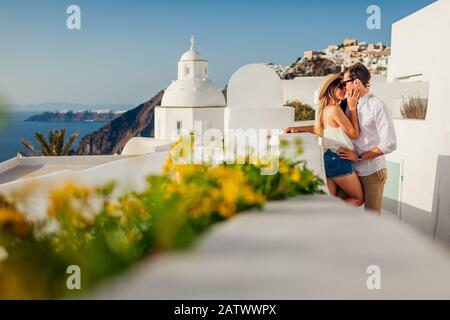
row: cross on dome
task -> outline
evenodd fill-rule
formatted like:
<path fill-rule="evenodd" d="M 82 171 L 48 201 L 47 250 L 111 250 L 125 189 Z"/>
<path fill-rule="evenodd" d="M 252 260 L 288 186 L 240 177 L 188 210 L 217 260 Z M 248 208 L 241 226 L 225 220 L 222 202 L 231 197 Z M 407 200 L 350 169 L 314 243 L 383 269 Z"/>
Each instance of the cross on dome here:
<path fill-rule="evenodd" d="M 178 107 L 189 108 L 195 108 L 199 107 L 208 108 L 212 107 L 214 108 L 226 106 L 224 95 L 208 77 L 208 61 L 199 54 L 195 49 L 195 38 L 192 34 L 190 38 L 191 48 L 182 55 L 178 63 L 178 79 L 171 84 L 166 90 L 161 103 L 161 107 L 180 108 Z"/>
<path fill-rule="evenodd" d="M 181 57 L 179 61 L 182 62 L 196 62 L 197 65 L 199 65 L 199 62 L 203 62 L 207 63 L 207 60 L 201 56 L 199 52 L 197 52 L 195 47 L 196 43 L 196 38 L 192 35 L 190 39 L 191 44 L 190 49 L 191 50 L 186 51 Z"/>
<path fill-rule="evenodd" d="M 190 40 L 191 44 L 190 50 L 194 50 L 195 46 L 195 37 L 192 35 Z"/>

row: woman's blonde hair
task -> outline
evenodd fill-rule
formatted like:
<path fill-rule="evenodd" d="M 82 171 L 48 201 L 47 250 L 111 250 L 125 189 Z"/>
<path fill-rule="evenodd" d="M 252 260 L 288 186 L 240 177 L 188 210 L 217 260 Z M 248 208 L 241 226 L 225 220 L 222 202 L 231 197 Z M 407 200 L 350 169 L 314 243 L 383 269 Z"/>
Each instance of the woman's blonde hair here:
<path fill-rule="evenodd" d="M 314 133 L 319 136 L 323 137 L 324 127 L 324 123 L 323 116 L 325 108 L 330 105 L 335 105 L 339 103 L 335 95 L 336 89 L 338 86 L 340 80 L 341 82 L 341 78 L 337 78 L 330 83 L 326 89 L 320 90 L 325 92 L 319 96 L 319 107 L 316 118 L 314 128 Z M 328 82 L 325 78 L 324 85 Z"/>

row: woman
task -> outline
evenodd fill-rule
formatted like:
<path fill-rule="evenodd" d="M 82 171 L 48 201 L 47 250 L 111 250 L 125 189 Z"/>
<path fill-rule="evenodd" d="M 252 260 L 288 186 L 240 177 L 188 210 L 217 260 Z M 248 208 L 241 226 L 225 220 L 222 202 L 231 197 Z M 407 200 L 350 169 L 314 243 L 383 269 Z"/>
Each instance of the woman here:
<path fill-rule="evenodd" d="M 359 126 L 356 108 L 360 90 L 356 89 L 348 94 L 347 102 L 350 120 L 345 114 L 339 105 L 340 101 L 344 100 L 346 95 L 345 86 L 340 74 L 326 76 L 322 84 L 319 96 L 320 103 L 314 129 L 314 133 L 322 137 L 322 145 L 325 151 L 324 160 L 327 183 L 330 193 L 336 197 L 337 186 L 344 191 L 346 195 L 345 202 L 359 207 L 363 202 L 363 190 L 353 164 L 350 160 L 343 159 L 337 155 L 336 150 L 340 147 L 346 147 L 353 150 L 353 145 L 350 138 L 354 139 L 359 136 Z"/>

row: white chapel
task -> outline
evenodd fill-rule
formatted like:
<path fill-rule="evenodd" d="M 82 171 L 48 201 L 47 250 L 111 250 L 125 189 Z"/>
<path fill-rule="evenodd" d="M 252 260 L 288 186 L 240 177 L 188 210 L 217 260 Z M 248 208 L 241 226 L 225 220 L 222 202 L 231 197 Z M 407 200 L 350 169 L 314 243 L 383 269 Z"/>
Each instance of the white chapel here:
<path fill-rule="evenodd" d="M 178 79 L 172 82 L 163 95 L 161 106 L 155 108 L 155 139 L 172 140 L 176 139 L 184 132 L 190 132 L 195 130 L 194 125 L 195 121 L 197 129 L 201 124 L 201 130 L 204 131 L 213 128 L 223 131 L 224 125 L 224 111 L 226 104 L 225 98 L 222 92 L 208 77 L 208 61 L 199 54 L 195 48 L 195 38 L 191 36 L 191 45 L 190 49 L 182 55 L 178 63 Z"/>

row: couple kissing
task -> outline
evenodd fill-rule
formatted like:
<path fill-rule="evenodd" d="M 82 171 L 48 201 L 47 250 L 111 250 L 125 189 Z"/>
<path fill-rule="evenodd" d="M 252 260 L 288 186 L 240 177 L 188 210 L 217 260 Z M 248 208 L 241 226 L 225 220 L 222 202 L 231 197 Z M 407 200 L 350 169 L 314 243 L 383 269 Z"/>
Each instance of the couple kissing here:
<path fill-rule="evenodd" d="M 394 125 L 391 117 L 385 104 L 370 92 L 370 72 L 363 64 L 358 63 L 349 67 L 342 73 L 326 76 L 321 85 L 319 96 L 319 105 L 314 126 L 289 127 L 285 129 L 285 133 L 308 132 L 321 136 L 324 153 L 324 163 L 328 189 L 331 194 L 335 196 L 339 195 L 345 202 L 359 207 L 364 203 L 365 208 L 379 212 L 381 211 L 384 188 L 387 178 L 387 170 L 384 156 L 396 149 L 396 137 Z"/>

